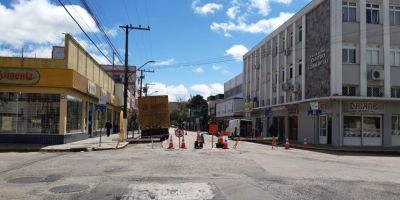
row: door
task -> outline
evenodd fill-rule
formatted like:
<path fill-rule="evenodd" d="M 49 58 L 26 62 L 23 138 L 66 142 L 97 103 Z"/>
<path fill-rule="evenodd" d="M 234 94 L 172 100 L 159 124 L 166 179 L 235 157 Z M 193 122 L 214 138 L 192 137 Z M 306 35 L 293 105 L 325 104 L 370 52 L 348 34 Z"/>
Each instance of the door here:
<path fill-rule="evenodd" d="M 289 140 L 292 140 L 297 141 L 298 124 L 297 117 L 293 116 L 294 117 L 289 117 Z"/>
<path fill-rule="evenodd" d="M 327 135 L 328 123 L 327 116 L 325 115 L 321 115 L 319 118 L 319 144 L 327 144 Z"/>

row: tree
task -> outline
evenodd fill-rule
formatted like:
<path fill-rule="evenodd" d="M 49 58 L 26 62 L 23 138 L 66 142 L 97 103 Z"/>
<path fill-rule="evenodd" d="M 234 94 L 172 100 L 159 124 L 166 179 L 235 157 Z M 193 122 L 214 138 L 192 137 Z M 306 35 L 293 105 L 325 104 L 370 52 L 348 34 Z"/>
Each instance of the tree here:
<path fill-rule="evenodd" d="M 177 109 L 171 111 L 170 115 L 171 123 L 176 125 L 180 125 L 185 121 L 186 121 L 188 109 L 188 102 L 181 100 L 183 99 L 178 99 L 177 104 Z"/>
<path fill-rule="evenodd" d="M 189 100 L 189 108 L 193 109 L 197 109 L 206 107 L 207 108 L 208 106 L 207 101 L 202 97 L 204 96 L 198 95 L 195 96 L 190 99 Z"/>

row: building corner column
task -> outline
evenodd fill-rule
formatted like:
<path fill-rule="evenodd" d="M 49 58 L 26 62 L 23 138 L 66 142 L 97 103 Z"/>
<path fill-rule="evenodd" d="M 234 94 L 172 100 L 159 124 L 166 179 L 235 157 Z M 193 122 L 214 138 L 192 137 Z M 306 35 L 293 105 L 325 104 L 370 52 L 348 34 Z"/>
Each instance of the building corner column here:
<path fill-rule="evenodd" d="M 360 66 L 360 96 L 362 96 L 366 97 L 367 95 L 367 86 L 368 88 L 367 80 L 368 76 L 367 67 L 366 59 L 367 61 L 366 55 L 367 45 L 367 41 L 366 12 L 366 2 L 364 1 L 360 1 L 360 45 L 359 49 L 360 55 L 360 62 L 359 60 Z"/>
<path fill-rule="evenodd" d="M 390 48 L 391 50 L 390 43 L 390 31 L 389 10 L 389 0 L 384 0 L 383 3 L 383 17 L 384 21 L 383 25 L 383 29 L 384 35 L 383 33 L 384 45 L 384 72 L 385 76 L 384 81 L 384 94 L 386 98 L 390 98 L 391 96 L 391 71 L 390 52 Z"/>
<path fill-rule="evenodd" d="M 67 99 L 66 94 L 61 94 L 60 97 L 60 104 L 59 121 L 59 133 L 60 135 L 64 135 L 68 132 L 66 130 L 67 120 Z"/>

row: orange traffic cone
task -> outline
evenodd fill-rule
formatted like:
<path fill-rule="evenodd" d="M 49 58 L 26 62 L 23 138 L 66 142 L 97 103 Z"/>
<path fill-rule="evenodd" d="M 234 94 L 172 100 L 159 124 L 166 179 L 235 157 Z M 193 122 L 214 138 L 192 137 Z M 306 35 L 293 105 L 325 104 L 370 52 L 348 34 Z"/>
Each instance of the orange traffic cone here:
<path fill-rule="evenodd" d="M 174 149 L 173 141 L 172 138 L 172 134 L 170 137 L 168 149 Z"/>
<path fill-rule="evenodd" d="M 307 138 L 304 138 L 303 143 L 303 147 L 304 149 L 308 149 L 308 145 Z"/>
<path fill-rule="evenodd" d="M 184 136 L 182 136 L 182 140 L 181 149 L 186 149 L 185 141 Z"/>
<path fill-rule="evenodd" d="M 229 149 L 228 146 L 227 136 L 223 136 L 225 137 L 223 148 L 224 149 Z"/>
<path fill-rule="evenodd" d="M 286 138 L 285 147 L 285 149 L 289 150 L 290 148 L 289 142 L 288 138 Z"/>

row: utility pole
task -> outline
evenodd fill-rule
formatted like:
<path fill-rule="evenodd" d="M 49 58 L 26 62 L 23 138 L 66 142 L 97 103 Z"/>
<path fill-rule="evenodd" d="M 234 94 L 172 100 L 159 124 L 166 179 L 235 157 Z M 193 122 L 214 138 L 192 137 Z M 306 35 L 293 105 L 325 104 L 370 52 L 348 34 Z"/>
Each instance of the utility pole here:
<path fill-rule="evenodd" d="M 149 85 L 155 85 L 153 84 L 146 83 L 144 89 L 143 89 L 146 97 L 147 95 L 148 97 L 148 91 Z"/>
<path fill-rule="evenodd" d="M 128 47 L 129 31 L 132 30 L 137 30 L 150 31 L 150 27 L 149 26 L 146 28 L 142 28 L 140 24 L 139 27 L 134 27 L 130 24 L 131 25 L 120 26 L 120 28 L 125 29 L 125 35 L 126 39 L 125 44 L 125 63 L 124 90 L 124 105 L 123 109 L 124 127 L 125 125 L 124 130 L 126 131 L 126 135 L 128 135 L 127 125 L 128 121 L 127 118 L 128 114 L 127 113 L 128 109 L 127 108 L 128 88 Z"/>
<path fill-rule="evenodd" d="M 138 87 L 140 87 L 139 90 L 139 97 L 142 97 L 143 91 L 143 80 L 145 77 L 143 73 L 146 72 L 150 73 L 154 73 L 156 71 L 152 70 L 139 70 L 140 72 L 139 82 L 140 86 Z"/>

